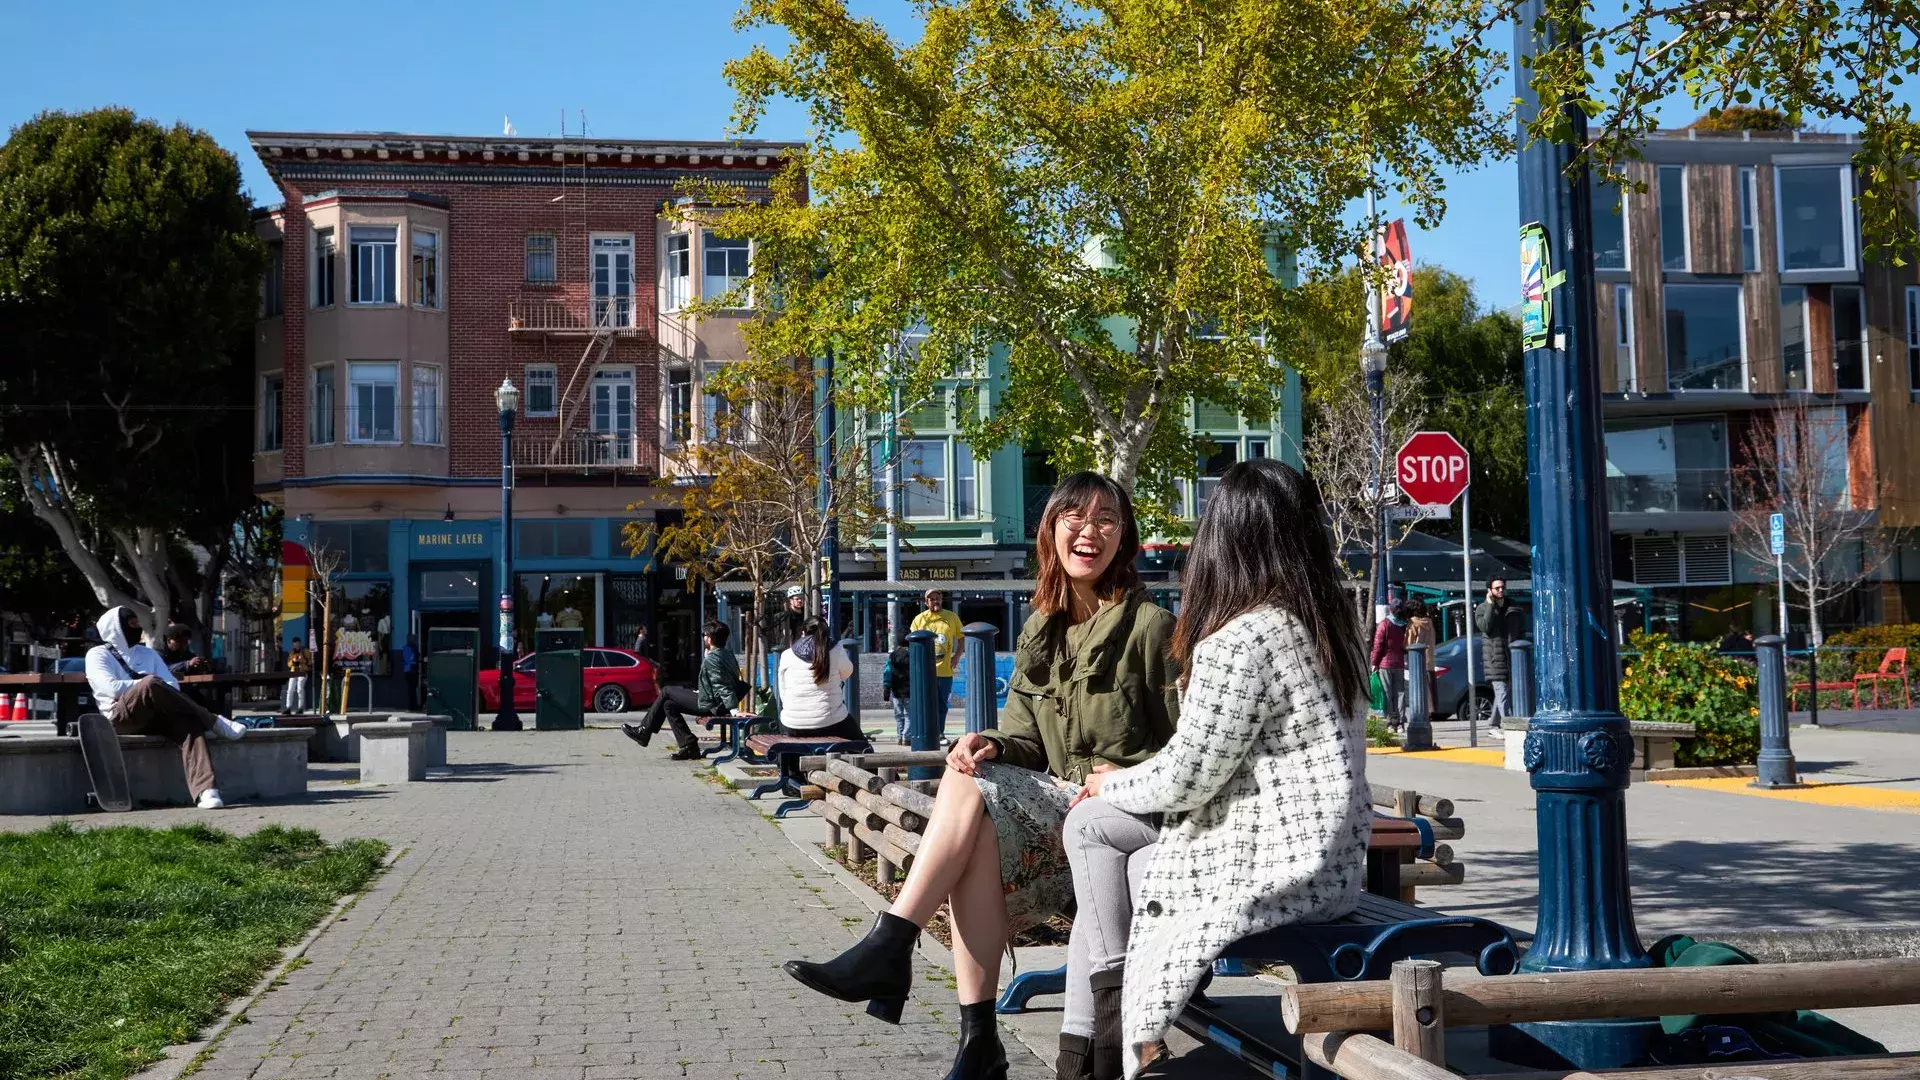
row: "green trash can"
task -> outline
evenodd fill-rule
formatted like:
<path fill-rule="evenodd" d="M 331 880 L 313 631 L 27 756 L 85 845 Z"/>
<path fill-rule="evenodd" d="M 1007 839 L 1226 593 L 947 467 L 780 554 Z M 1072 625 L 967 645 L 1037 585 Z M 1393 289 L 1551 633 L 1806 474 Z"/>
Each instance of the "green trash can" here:
<path fill-rule="evenodd" d="M 584 727 L 584 705 L 583 700 L 585 635 L 582 629 L 551 628 L 535 630 L 536 652 L 534 660 L 536 705 L 535 730 L 577 730 Z"/>
<path fill-rule="evenodd" d="M 471 628 L 435 628 L 427 632 L 425 666 L 425 711 L 430 715 L 449 717 L 449 729 L 467 731 L 476 730 L 478 709 L 477 668 L 479 630 Z"/>

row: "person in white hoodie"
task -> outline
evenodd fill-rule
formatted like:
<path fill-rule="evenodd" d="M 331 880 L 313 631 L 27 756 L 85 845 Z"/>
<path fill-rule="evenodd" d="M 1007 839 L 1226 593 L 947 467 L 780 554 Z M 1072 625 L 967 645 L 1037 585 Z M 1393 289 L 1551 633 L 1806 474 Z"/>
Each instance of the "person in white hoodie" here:
<path fill-rule="evenodd" d="M 780 724 L 783 733 L 790 736 L 857 740 L 865 738 L 858 718 L 849 714 L 845 702 L 844 686 L 854 667 L 845 650 L 834 643 L 827 622 L 818 616 L 807 620 L 790 648 L 783 652 L 777 670 L 780 693 Z"/>
<path fill-rule="evenodd" d="M 164 659 L 152 648 L 140 643 L 144 630 L 136 614 L 124 605 L 109 609 L 96 623 L 102 643 L 86 654 L 85 669 L 96 705 L 119 733 L 156 735 L 180 745 L 188 791 L 202 810 L 223 808 L 207 745 L 208 735 L 239 740 L 245 727 L 225 717 L 214 715 L 180 691 L 178 682 Z"/>

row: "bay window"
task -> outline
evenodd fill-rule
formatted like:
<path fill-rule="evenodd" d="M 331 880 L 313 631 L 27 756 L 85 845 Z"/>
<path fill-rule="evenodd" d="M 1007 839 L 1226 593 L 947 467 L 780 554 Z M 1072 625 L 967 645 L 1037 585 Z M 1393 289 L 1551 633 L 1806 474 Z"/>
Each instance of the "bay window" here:
<path fill-rule="evenodd" d="M 436 308 L 441 307 L 439 236 L 437 232 L 413 228 L 410 232 L 412 279 L 412 302 L 419 307 Z"/>
<path fill-rule="evenodd" d="M 337 255 L 335 239 L 335 230 L 331 227 L 313 229 L 311 280 L 312 307 L 318 309 L 332 306 L 334 302 L 337 267 Z"/>
<path fill-rule="evenodd" d="M 350 277 L 349 302 L 356 305 L 391 304 L 396 302 L 395 272 L 397 253 L 397 226 L 354 226 L 349 229 L 350 259 Z"/>
<path fill-rule="evenodd" d="M 282 374 L 275 374 L 262 376 L 259 406 L 259 442 L 261 451 L 277 451 L 283 448 L 281 425 L 281 407 L 284 383 Z"/>
<path fill-rule="evenodd" d="M 390 443 L 398 440 L 397 413 L 399 365 L 393 362 L 356 362 L 348 364 L 348 441 L 359 443 Z"/>
<path fill-rule="evenodd" d="M 414 365 L 412 373 L 411 399 L 412 403 L 412 441 L 417 444 L 438 445 L 442 443 L 442 420 L 440 367 L 431 365 Z"/>
<path fill-rule="evenodd" d="M 315 445 L 328 445 L 335 441 L 335 368 L 331 365 L 323 365 L 313 368 L 311 375 L 312 384 L 309 396 L 310 412 L 308 427 L 309 443 Z"/>
<path fill-rule="evenodd" d="M 703 237 L 703 269 L 702 299 L 709 302 L 718 301 L 736 287 L 744 287 L 750 272 L 750 242 L 743 238 L 722 238 L 707 230 Z M 742 308 L 751 306 L 750 298 L 743 295 L 728 300 L 728 306 Z"/>
<path fill-rule="evenodd" d="M 667 240 L 666 265 L 666 311 L 680 311 L 691 302 L 690 234 L 678 233 L 669 236 Z"/>

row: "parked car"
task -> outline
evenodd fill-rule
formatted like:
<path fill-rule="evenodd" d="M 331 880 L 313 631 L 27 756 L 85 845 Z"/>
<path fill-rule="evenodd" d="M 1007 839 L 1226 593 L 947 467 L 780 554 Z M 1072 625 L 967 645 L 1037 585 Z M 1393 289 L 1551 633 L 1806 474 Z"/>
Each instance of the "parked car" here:
<path fill-rule="evenodd" d="M 583 651 L 583 701 L 588 712 L 616 713 L 650 706 L 658 696 L 657 671 L 652 661 L 624 649 L 591 647 Z M 515 709 L 522 711 L 533 710 L 536 704 L 535 655 L 529 655 L 516 662 L 514 687 Z M 494 672 L 483 670 L 478 679 L 482 711 L 497 711 L 499 703 L 498 679 Z"/>
<path fill-rule="evenodd" d="M 1466 637 L 1457 637 L 1433 647 L 1432 655 L 1435 689 L 1430 715 L 1435 720 L 1461 717 L 1466 707 L 1467 692 Z M 1492 713 L 1492 687 L 1485 679 L 1482 665 L 1476 656 L 1473 666 L 1477 686 L 1476 719 L 1483 724 L 1490 721 Z M 1476 651 L 1482 646 L 1477 636 L 1472 644 Z"/>

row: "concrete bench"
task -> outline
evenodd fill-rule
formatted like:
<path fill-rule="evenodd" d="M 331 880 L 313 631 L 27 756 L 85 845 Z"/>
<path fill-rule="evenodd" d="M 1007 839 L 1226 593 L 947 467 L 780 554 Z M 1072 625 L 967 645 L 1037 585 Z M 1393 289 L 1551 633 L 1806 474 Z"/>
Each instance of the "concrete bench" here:
<path fill-rule="evenodd" d="M 76 737 L 31 736 L 0 741 L 0 815 L 76 814 L 88 810 L 86 796 L 92 788 Z M 211 740 L 209 746 L 220 792 L 229 801 L 283 798 L 307 792 L 308 732 L 304 729 L 249 729 L 239 741 Z M 135 806 L 191 805 L 178 747 L 155 736 L 120 736 Z"/>
<path fill-rule="evenodd" d="M 1677 744 L 1680 740 L 1695 737 L 1696 730 L 1693 724 L 1629 721 L 1629 731 L 1634 753 L 1629 777 L 1636 782 L 1647 782 L 1650 773 L 1675 769 Z M 1507 770 L 1525 772 L 1524 749 L 1529 719 L 1509 717 L 1500 721 L 1504 742 L 1504 766 Z"/>
<path fill-rule="evenodd" d="M 392 722 L 424 722 L 429 724 L 424 761 L 427 768 L 446 767 L 446 733 L 450 718 L 418 713 L 371 712 L 328 716 L 312 726 L 312 754 L 315 761 L 358 763 L 361 759 L 360 729 L 365 725 Z"/>
<path fill-rule="evenodd" d="M 356 726 L 361 782 L 365 784 L 395 784 L 425 779 L 427 767 L 427 739 L 435 725 L 425 720 L 362 722 Z"/>

